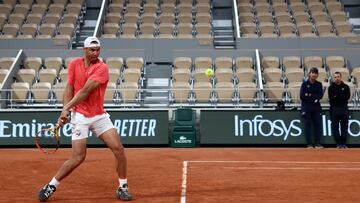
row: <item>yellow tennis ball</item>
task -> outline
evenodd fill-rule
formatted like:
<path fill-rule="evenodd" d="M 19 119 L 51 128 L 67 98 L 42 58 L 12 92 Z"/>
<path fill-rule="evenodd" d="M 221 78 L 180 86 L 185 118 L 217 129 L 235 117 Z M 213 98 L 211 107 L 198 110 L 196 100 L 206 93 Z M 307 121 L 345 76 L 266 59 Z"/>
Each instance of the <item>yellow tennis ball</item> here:
<path fill-rule="evenodd" d="M 208 77 L 212 77 L 214 75 L 214 71 L 210 68 L 209 68 L 205 70 L 205 75 Z"/>

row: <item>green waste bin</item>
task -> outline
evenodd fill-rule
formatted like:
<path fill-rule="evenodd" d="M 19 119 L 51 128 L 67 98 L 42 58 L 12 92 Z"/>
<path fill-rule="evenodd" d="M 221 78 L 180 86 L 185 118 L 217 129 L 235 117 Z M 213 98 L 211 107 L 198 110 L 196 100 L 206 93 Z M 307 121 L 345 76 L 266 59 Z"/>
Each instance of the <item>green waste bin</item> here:
<path fill-rule="evenodd" d="M 196 135 L 195 122 L 196 122 L 195 117 L 195 113 L 192 109 L 188 108 L 180 108 L 175 110 L 175 120 L 174 125 L 172 131 L 172 141 L 171 146 L 174 147 L 195 147 L 195 139 Z"/>

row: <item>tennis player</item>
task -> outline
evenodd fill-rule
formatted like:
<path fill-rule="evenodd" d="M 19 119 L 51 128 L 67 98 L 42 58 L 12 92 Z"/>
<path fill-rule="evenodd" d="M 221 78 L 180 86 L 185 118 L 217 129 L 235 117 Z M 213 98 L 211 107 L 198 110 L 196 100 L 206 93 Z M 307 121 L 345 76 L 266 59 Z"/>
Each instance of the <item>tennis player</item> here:
<path fill-rule="evenodd" d="M 127 201 L 132 200 L 132 195 L 128 192 L 127 175 L 127 161 L 123 147 L 120 138 L 111 121 L 108 114 L 104 111 L 104 96 L 109 78 L 108 67 L 98 58 L 100 53 L 100 41 L 95 37 L 88 37 L 84 42 L 84 57 L 77 58 L 71 61 L 69 65 L 67 86 L 64 92 L 64 106 L 57 123 L 61 126 L 68 122 L 68 116 L 71 109 L 72 139 L 72 156 L 66 161 L 65 161 L 51 181 L 40 190 L 38 196 L 40 201 L 47 201 L 56 190 L 62 180 L 66 177 L 84 161 L 86 156 L 87 142 L 88 135 L 90 130 L 108 146 L 115 156 L 116 168 L 119 179 L 119 186 L 116 192 L 117 197 L 122 200 Z"/>

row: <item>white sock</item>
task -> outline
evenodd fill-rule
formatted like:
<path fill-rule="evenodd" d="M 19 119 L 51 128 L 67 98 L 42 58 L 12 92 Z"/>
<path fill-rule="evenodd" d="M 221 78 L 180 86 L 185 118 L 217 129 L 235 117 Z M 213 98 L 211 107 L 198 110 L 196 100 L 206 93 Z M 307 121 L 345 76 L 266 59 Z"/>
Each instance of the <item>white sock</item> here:
<path fill-rule="evenodd" d="M 127 183 L 127 179 L 120 179 L 119 177 L 119 187 L 123 187 L 125 183 L 126 185 Z"/>
<path fill-rule="evenodd" d="M 55 177 L 53 177 L 49 184 L 52 185 L 53 185 L 57 188 L 60 183 Z"/>

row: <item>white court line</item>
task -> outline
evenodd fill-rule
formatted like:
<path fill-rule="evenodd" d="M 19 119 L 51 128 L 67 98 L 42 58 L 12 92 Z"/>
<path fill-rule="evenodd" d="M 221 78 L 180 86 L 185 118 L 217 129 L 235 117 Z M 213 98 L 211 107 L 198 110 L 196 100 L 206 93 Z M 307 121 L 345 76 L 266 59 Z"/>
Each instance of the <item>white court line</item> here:
<path fill-rule="evenodd" d="M 360 168 L 353 168 L 335 167 L 326 168 L 316 167 L 220 167 L 218 168 L 223 168 L 227 169 L 227 168 L 231 169 L 248 170 L 246 169 L 263 170 L 353 170 L 357 171 L 360 170 Z M 199 166 L 198 168 L 200 168 Z"/>
<path fill-rule="evenodd" d="M 360 164 L 360 162 L 336 162 L 334 161 L 330 162 L 308 161 L 215 161 L 199 160 L 193 161 L 183 161 L 182 187 L 180 203 L 186 203 L 186 192 L 187 176 L 188 164 L 191 163 L 266 163 L 287 164 Z M 360 169 L 360 168 L 350 168 L 332 167 L 328 168 L 314 167 L 221 167 L 224 168 L 233 168 L 243 170 L 247 169 L 262 170 L 346 170 L 359 171 Z"/>
<path fill-rule="evenodd" d="M 186 162 L 197 163 L 277 163 L 292 164 L 296 164 L 300 163 L 305 164 L 360 164 L 360 162 L 328 162 L 310 161 L 210 161 L 202 160 L 204 161 L 199 160 L 197 161 L 188 161 Z"/>
<path fill-rule="evenodd" d="M 182 182 L 181 200 L 180 202 L 182 203 L 186 203 L 186 190 L 187 174 L 187 169 L 188 161 L 184 161 L 183 163 L 183 167 Z"/>

